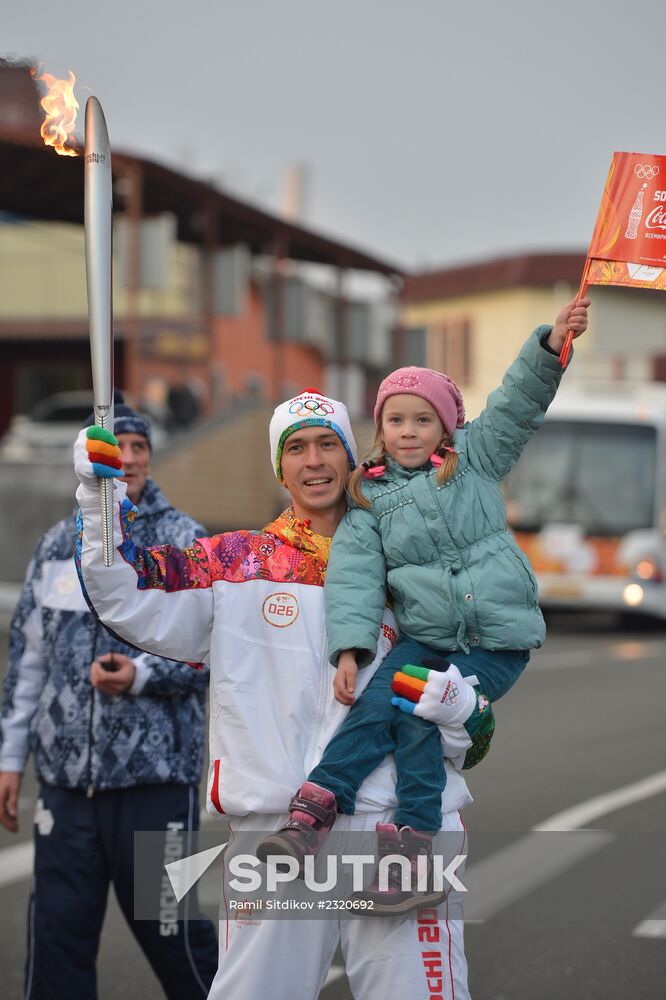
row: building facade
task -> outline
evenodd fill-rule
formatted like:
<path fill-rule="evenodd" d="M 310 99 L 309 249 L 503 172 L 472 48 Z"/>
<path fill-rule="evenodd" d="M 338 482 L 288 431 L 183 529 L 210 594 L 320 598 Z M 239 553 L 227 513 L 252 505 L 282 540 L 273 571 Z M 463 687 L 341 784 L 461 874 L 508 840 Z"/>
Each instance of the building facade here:
<path fill-rule="evenodd" d="M 584 253 L 538 253 L 512 256 L 407 277 L 401 302 L 398 354 L 404 364 L 423 364 L 449 373 L 461 385 L 469 418 L 479 414 L 489 393 L 498 383 L 530 331 L 540 324 L 552 322 L 560 308 L 576 295 L 585 261 Z M 659 293 L 636 289 L 593 287 L 589 293 L 592 303 L 588 333 L 576 343 L 575 358 L 567 375 L 567 382 L 649 380 L 666 378 L 666 298 Z"/>
<path fill-rule="evenodd" d="M 390 365 L 396 312 L 385 305 L 395 301 L 402 274 L 396 265 L 259 209 L 197 179 L 151 161 L 115 150 L 112 145 L 114 216 L 114 314 L 116 381 L 135 403 L 144 402 L 157 411 L 175 397 L 211 418 L 247 396 L 273 401 L 308 383 L 324 387 L 342 373 L 353 390 L 352 409 L 360 413 L 380 371 Z M 27 67 L 0 65 L 0 105 L 14 109 L 0 118 L 0 434 L 13 414 L 26 412 L 44 396 L 57 391 L 90 387 L 84 258 L 82 157 L 60 157 L 40 143 L 37 89 Z M 357 273 L 374 278 L 380 291 L 374 303 L 357 298 L 352 291 Z"/>

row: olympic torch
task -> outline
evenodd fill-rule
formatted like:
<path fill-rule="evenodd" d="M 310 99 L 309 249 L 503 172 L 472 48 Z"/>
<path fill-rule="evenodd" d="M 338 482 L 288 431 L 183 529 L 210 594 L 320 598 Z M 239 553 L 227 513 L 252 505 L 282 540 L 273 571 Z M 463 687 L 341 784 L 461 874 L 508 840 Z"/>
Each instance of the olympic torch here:
<path fill-rule="evenodd" d="M 113 336 L 112 313 L 112 176 L 110 147 L 105 118 L 99 101 L 92 95 L 87 101 L 85 113 L 84 200 L 85 255 L 95 423 L 99 426 L 113 432 Z M 104 565 L 113 565 L 113 479 L 99 479 L 99 489 Z"/>

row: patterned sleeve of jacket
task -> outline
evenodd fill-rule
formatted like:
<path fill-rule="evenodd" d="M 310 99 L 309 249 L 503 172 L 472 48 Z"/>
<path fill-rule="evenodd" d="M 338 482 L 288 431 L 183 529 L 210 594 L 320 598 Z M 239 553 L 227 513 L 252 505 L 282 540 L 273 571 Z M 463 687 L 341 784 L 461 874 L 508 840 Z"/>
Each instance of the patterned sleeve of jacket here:
<path fill-rule="evenodd" d="M 386 567 L 378 523 L 372 511 L 358 508 L 350 510 L 337 528 L 331 548 L 324 589 L 329 654 L 331 663 L 336 667 L 341 651 L 356 648 L 358 667 L 366 666 L 374 660 L 386 601 Z"/>
<path fill-rule="evenodd" d="M 170 660 L 164 657 L 142 653 L 134 659 L 136 670 L 135 680 L 130 690 L 130 694 L 175 698 L 186 697 L 193 693 L 205 692 L 209 683 L 209 670 L 202 664 L 193 664 Z M 160 516 L 152 520 L 158 523 L 150 525 L 152 530 L 156 528 L 160 537 L 168 537 L 175 546 L 185 549 L 194 545 L 196 539 L 206 535 L 206 528 L 184 512 L 170 508 Z"/>
<path fill-rule="evenodd" d="M 205 692 L 209 683 L 209 672 L 206 665 L 175 661 L 162 657 L 144 653 L 140 653 L 134 660 L 136 671 L 135 679 L 129 694 L 173 698 L 186 697 L 193 693 Z"/>
<path fill-rule="evenodd" d="M 557 391 L 563 372 L 558 356 L 541 344 L 553 328 L 541 325 L 529 338 L 523 346 L 517 358 L 506 371 L 501 385 L 490 394 L 485 407 L 479 417 L 469 423 L 459 435 L 466 438 L 467 455 L 470 464 L 489 479 L 502 480 L 517 461 L 526 445 L 542 424 L 547 410 Z"/>
<path fill-rule="evenodd" d="M 97 491 L 94 487 L 81 484 L 76 492 L 79 508 L 76 560 L 85 595 L 104 624 L 125 642 L 146 652 L 173 660 L 198 663 L 208 662 L 213 621 L 214 605 L 212 589 L 213 576 L 206 539 L 197 539 L 191 547 L 183 549 L 171 544 L 141 548 L 132 539 L 132 526 L 137 510 L 127 499 L 125 484 L 114 481 L 114 564 L 109 567 L 103 566 L 101 532 Z"/>
<path fill-rule="evenodd" d="M 46 535 L 39 541 L 28 568 L 19 600 L 11 621 L 9 640 L 9 658 L 4 678 L 0 716 L 0 770 L 5 771 L 23 772 L 29 751 L 29 727 L 47 678 L 47 666 L 43 654 L 41 609 L 39 603 L 39 587 Z"/>

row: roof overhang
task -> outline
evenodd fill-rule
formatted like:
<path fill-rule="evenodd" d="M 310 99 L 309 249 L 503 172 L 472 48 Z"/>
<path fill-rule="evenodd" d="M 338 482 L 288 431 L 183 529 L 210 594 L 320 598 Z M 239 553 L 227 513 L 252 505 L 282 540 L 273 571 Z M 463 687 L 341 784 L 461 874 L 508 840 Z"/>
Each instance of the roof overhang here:
<path fill-rule="evenodd" d="M 201 245 L 212 239 L 217 247 L 246 243 L 254 254 L 279 252 L 294 260 L 376 273 L 391 278 L 401 278 L 404 269 L 391 262 L 270 214 L 211 185 L 149 160 L 113 151 L 114 211 L 125 211 L 127 184 L 120 180 L 131 172 L 141 177 L 141 198 L 145 216 L 169 212 L 177 217 L 178 240 Z M 0 211 L 11 218 L 46 220 L 83 225 L 83 157 L 61 157 L 40 143 L 8 141 L 0 140 Z"/>

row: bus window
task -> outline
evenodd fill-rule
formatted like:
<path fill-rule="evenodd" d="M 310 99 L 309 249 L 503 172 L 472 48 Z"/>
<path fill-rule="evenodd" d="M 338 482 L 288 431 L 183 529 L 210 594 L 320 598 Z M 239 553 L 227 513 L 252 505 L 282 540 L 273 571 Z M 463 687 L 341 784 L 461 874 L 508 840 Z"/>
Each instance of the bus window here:
<path fill-rule="evenodd" d="M 656 434 L 653 426 L 553 420 L 547 423 L 530 442 L 518 463 L 508 476 L 505 484 L 508 516 L 511 527 L 519 531 L 537 532 L 550 523 L 575 524 L 587 535 L 621 536 L 632 530 L 651 528 L 654 524 L 656 445 Z"/>

